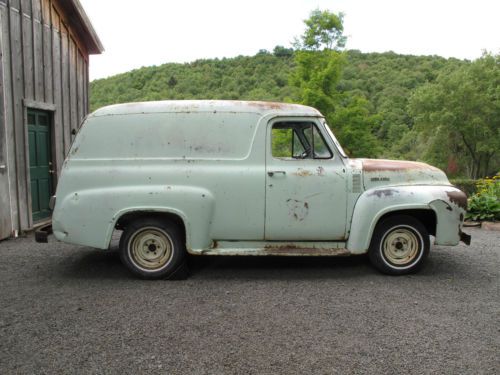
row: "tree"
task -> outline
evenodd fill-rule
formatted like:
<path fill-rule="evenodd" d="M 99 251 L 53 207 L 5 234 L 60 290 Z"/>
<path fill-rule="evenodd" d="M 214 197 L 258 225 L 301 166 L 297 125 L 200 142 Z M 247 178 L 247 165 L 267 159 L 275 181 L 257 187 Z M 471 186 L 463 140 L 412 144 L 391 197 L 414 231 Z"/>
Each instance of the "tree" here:
<path fill-rule="evenodd" d="M 340 79 L 345 59 L 343 55 L 334 51 L 326 50 L 321 52 L 305 51 L 297 51 L 295 57 L 296 68 L 291 76 L 291 82 L 298 90 L 298 100 L 303 104 L 315 107 L 325 115 L 327 115 L 333 111 L 335 105 L 336 85 Z"/>
<path fill-rule="evenodd" d="M 277 57 L 292 57 L 294 52 L 292 48 L 286 48 L 282 46 L 278 45 L 274 47 L 273 54 Z"/>
<path fill-rule="evenodd" d="M 352 95 L 339 92 L 337 88 L 341 78 L 343 69 L 346 63 L 346 55 L 338 50 L 345 46 L 346 38 L 343 34 L 343 13 L 337 15 L 328 11 L 314 10 L 305 22 L 306 26 L 305 32 L 296 42 L 295 47 L 298 49 L 295 54 L 296 67 L 292 75 L 291 82 L 298 90 L 298 98 L 301 103 L 312 106 L 320 110 L 334 130 L 350 155 L 368 157 L 378 155 L 381 149 L 380 144 L 374 134 L 380 122 L 379 117 L 372 115 L 369 109 L 369 102 L 360 95 Z"/>
<path fill-rule="evenodd" d="M 312 11 L 308 19 L 303 22 L 306 24 L 306 29 L 303 35 L 294 43 L 297 49 L 318 51 L 319 50 L 340 50 L 345 46 L 346 38 L 343 34 L 343 13 L 335 14 L 326 10 L 324 11 L 317 9 Z"/>
<path fill-rule="evenodd" d="M 430 151 L 438 152 L 441 158 L 446 160 L 455 153 L 460 157 L 464 157 L 467 167 L 466 173 L 473 178 L 484 176 L 491 172 L 491 162 L 497 156 L 500 149 L 500 55 L 486 55 L 470 64 L 448 72 L 442 73 L 433 84 L 427 84 L 417 89 L 410 100 L 409 109 L 414 119 L 416 128 L 434 140 L 434 147 L 430 147 Z"/>
<path fill-rule="evenodd" d="M 340 79 L 345 59 L 344 55 L 337 50 L 345 45 L 345 38 L 343 34 L 343 17 L 341 13 L 337 15 L 328 11 L 321 11 L 317 9 L 312 12 L 309 18 L 304 21 L 306 29 L 303 35 L 296 40 L 295 46 L 297 50 L 295 54 L 296 67 L 291 77 L 291 84 L 297 88 L 297 97 L 300 102 L 317 108 L 326 116 L 333 111 L 335 102 L 336 86 Z"/>

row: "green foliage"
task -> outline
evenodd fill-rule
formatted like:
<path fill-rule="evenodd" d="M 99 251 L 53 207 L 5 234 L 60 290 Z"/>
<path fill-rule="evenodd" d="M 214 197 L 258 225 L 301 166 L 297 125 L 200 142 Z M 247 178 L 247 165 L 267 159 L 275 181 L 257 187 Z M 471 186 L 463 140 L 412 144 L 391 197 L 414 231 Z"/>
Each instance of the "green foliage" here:
<path fill-rule="evenodd" d="M 273 129 L 272 134 L 272 155 L 275 157 L 284 158 L 288 158 L 292 157 L 292 148 L 293 128 L 288 128 L 286 129 Z"/>
<path fill-rule="evenodd" d="M 460 178 L 456 179 L 451 179 L 450 182 L 455 186 L 467 194 L 467 196 L 471 196 L 475 194 L 477 190 L 476 186 L 477 180 L 463 178 Z"/>
<path fill-rule="evenodd" d="M 467 169 L 463 171 L 470 177 L 475 178 L 490 173 L 491 163 L 498 155 L 500 148 L 500 56 L 485 55 L 469 65 L 464 65 L 452 71 L 443 71 L 437 78 L 435 82 L 424 85 L 416 90 L 411 97 L 409 104 L 410 114 L 414 117 L 416 128 L 430 140 L 430 146 L 427 151 L 426 159 L 434 159 L 442 163 L 452 155 L 459 155 Z"/>
<path fill-rule="evenodd" d="M 291 78 L 291 82 L 298 90 L 297 100 L 303 104 L 315 107 L 326 116 L 333 110 L 335 103 L 336 86 L 340 79 L 343 65 L 345 61 L 344 55 L 339 52 L 328 50 L 314 52 L 312 51 L 296 51 L 295 56 L 295 60 L 296 68 L 292 74 Z"/>
<path fill-rule="evenodd" d="M 188 64 L 176 64 L 172 63 L 159 66 L 146 67 L 108 78 L 93 81 L 90 85 L 91 95 L 90 94 L 91 110 L 107 105 L 118 103 L 155 100 L 194 99 L 229 99 L 283 101 L 292 96 L 294 90 L 288 83 L 290 72 L 293 66 L 293 56 L 286 51 L 278 49 L 279 57 L 269 53 L 261 53 L 251 57 L 241 56 L 229 59 L 198 60 Z"/>
<path fill-rule="evenodd" d="M 306 29 L 303 35 L 294 43 L 297 50 L 295 54 L 295 67 L 290 80 L 291 84 L 297 88 L 297 99 L 303 104 L 315 107 L 327 117 L 333 110 L 336 100 L 336 87 L 341 77 L 342 69 L 345 63 L 344 55 L 333 49 L 339 49 L 345 45 L 345 38 L 343 34 L 343 14 L 337 15 L 328 11 L 322 11 L 318 9 L 311 12 L 310 17 L 304 21 Z"/>
<path fill-rule="evenodd" d="M 346 38 L 343 34 L 343 13 L 335 14 L 326 10 L 324 11 L 317 9 L 311 13 L 309 18 L 304 21 L 306 29 L 303 35 L 295 42 L 296 49 L 317 51 L 321 49 L 330 50 L 337 50 L 342 48 L 345 46 Z"/>
<path fill-rule="evenodd" d="M 476 185 L 477 189 L 477 193 L 472 196 L 468 199 L 468 211 L 466 217 L 467 219 L 476 220 L 500 220 L 500 174 L 498 174 L 492 178 L 486 178 L 477 181 Z"/>
<path fill-rule="evenodd" d="M 370 113 L 370 106 L 368 101 L 360 96 L 346 96 L 341 105 L 337 106 L 337 110 L 330 116 L 330 124 L 334 130 L 339 141 L 348 155 L 352 157 L 373 157 L 378 155 L 382 152 L 380 143 L 375 134 L 380 125 L 381 117 Z"/>

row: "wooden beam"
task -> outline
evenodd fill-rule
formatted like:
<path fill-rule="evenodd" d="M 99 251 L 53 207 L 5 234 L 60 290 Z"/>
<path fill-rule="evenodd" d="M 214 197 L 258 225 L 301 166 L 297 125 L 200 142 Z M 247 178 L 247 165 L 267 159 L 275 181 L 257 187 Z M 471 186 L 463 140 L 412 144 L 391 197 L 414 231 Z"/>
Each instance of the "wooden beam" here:
<path fill-rule="evenodd" d="M 48 103 L 31 100 L 25 99 L 23 99 L 23 103 L 24 107 L 29 108 L 47 111 L 52 111 L 53 113 L 56 109 L 56 105 L 52 103 Z"/>

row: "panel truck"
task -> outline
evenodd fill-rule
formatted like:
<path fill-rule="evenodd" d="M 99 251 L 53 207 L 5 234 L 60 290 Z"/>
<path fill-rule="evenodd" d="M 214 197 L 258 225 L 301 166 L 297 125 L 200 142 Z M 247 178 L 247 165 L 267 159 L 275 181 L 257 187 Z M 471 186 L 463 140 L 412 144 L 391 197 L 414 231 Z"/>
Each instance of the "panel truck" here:
<path fill-rule="evenodd" d="M 435 245 L 456 245 L 461 241 L 470 244 L 470 236 L 461 232 L 468 199 L 463 192 L 451 185 L 442 170 L 421 162 L 348 158 L 319 111 L 303 105 L 265 102 L 221 101 L 162 101 L 115 105 L 102 108 L 89 115 L 81 126 L 63 166 L 53 203 L 52 232 L 59 241 L 108 250 L 114 230 L 122 230 L 119 248 L 121 260 L 127 268 L 139 277 L 150 279 L 169 278 L 185 265 L 187 255 L 229 255 L 328 256 L 367 254 L 374 267 L 386 274 L 399 275 L 417 271 L 423 265 L 431 246 L 431 237 Z M 46 236 L 40 235 L 38 240 L 46 242 Z"/>

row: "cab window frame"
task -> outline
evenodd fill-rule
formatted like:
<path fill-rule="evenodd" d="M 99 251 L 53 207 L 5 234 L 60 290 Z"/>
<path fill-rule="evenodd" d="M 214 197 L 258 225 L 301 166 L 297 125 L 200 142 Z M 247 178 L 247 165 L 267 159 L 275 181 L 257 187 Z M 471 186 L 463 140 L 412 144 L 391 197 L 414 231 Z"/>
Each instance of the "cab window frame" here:
<path fill-rule="evenodd" d="M 301 120 L 284 120 L 282 121 L 277 121 L 272 123 L 270 129 L 270 140 L 269 144 L 271 157 L 277 160 L 287 161 L 308 160 L 329 160 L 334 159 L 335 154 L 326 140 L 317 123 L 313 121 Z M 291 129 L 292 133 L 290 147 L 291 145 L 291 156 L 276 156 L 274 153 L 274 129 Z M 319 135 L 324 147 L 328 152 L 329 156 L 315 156 L 314 148 L 316 135 Z M 295 139 L 298 139 L 301 147 L 311 155 L 302 157 L 296 157 L 293 155 L 295 146 Z M 308 136 L 304 133 L 307 129 L 311 129 L 312 146 L 309 142 Z M 304 143 L 304 139 L 307 143 L 308 148 Z M 311 151 L 307 151 L 310 147 Z"/>

